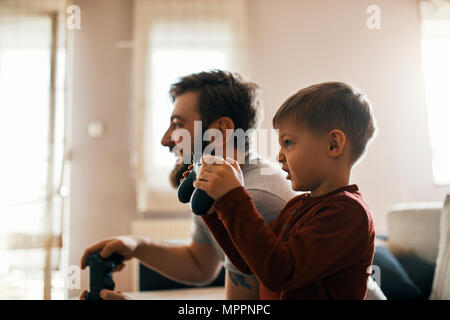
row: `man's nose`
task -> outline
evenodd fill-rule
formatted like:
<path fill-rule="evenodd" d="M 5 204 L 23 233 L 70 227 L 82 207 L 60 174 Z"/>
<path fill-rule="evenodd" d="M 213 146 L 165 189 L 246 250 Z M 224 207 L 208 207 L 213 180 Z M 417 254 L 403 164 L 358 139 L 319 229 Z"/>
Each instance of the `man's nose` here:
<path fill-rule="evenodd" d="M 161 140 L 161 143 L 163 146 L 170 147 L 175 143 L 171 140 L 171 134 L 170 129 L 168 129 L 163 136 Z"/>

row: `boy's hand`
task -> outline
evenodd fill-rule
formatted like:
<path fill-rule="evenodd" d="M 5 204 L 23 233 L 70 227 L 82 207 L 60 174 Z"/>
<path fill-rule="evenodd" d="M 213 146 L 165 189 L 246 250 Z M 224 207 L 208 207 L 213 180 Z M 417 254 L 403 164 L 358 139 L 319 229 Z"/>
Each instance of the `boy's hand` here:
<path fill-rule="evenodd" d="M 226 158 L 226 160 L 215 156 L 202 156 L 202 164 L 200 167 L 199 173 L 196 180 L 193 185 L 196 188 L 203 190 L 211 197 L 215 200 L 217 200 L 230 191 L 235 188 L 244 185 L 243 175 L 238 162 L 231 158 Z"/>

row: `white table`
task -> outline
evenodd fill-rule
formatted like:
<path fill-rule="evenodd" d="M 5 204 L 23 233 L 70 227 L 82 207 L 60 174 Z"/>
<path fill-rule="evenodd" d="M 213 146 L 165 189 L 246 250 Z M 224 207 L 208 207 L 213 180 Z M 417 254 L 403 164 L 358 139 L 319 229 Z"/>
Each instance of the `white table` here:
<path fill-rule="evenodd" d="M 127 292 L 124 294 L 131 299 L 142 300 L 225 300 L 225 291 L 224 287 L 207 287 L 205 288 L 197 288 L 179 289 L 163 290 L 151 291 L 131 292 Z"/>

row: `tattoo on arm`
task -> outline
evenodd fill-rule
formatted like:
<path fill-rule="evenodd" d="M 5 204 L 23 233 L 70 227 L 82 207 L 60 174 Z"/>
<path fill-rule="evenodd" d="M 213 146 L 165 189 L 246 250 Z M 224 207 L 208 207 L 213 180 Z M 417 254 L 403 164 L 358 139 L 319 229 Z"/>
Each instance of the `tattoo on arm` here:
<path fill-rule="evenodd" d="M 228 274 L 234 285 L 238 286 L 240 285 L 245 287 L 249 289 L 250 290 L 252 289 L 251 285 L 246 281 L 245 276 L 244 276 L 228 271 Z"/>

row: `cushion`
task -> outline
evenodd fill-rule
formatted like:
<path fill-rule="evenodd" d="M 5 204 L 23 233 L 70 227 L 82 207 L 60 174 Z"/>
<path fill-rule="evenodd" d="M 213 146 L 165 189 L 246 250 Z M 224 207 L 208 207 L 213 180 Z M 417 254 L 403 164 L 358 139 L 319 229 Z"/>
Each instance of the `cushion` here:
<path fill-rule="evenodd" d="M 437 259 L 432 291 L 430 299 L 437 300 L 450 300 L 450 195 L 447 195 L 441 214 L 440 225 L 440 234 L 438 255 Z"/>
<path fill-rule="evenodd" d="M 435 265 L 438 252 L 440 219 L 442 207 L 442 202 L 417 202 L 415 203 L 402 203 L 392 206 L 387 216 L 388 224 L 388 234 L 389 238 L 387 244 L 390 250 L 396 257 L 403 256 L 413 256 Z"/>
<path fill-rule="evenodd" d="M 422 292 L 420 290 L 411 279 L 397 259 L 386 246 L 376 246 L 373 262 L 373 271 L 377 272 L 378 269 L 379 271 L 380 286 L 382 291 L 388 300 L 413 300 L 424 299 Z"/>

